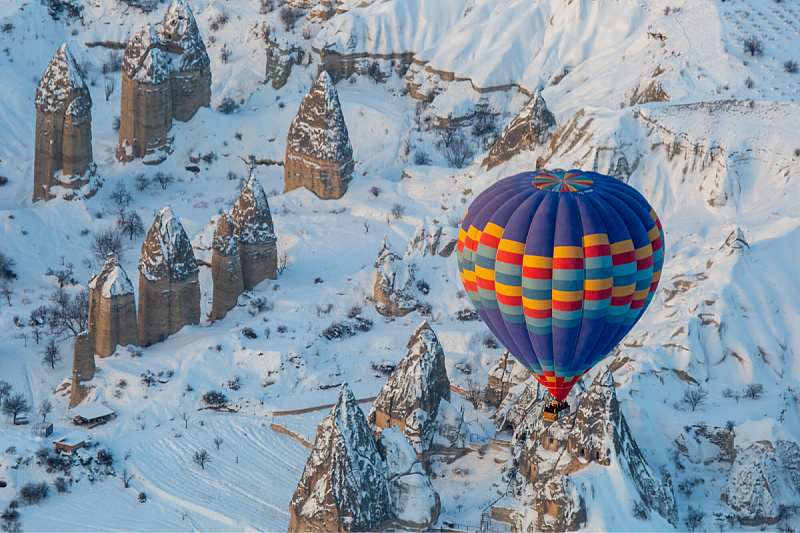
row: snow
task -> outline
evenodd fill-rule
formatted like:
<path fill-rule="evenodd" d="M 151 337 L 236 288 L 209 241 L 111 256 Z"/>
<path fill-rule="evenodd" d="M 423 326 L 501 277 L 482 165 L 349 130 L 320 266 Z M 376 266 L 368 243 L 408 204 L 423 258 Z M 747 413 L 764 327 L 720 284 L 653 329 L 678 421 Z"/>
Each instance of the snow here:
<path fill-rule="evenodd" d="M 172 211 L 168 204 L 158 213 L 142 248 L 142 256 L 139 262 L 139 270 L 149 281 L 157 281 L 167 276 L 171 279 L 184 280 L 199 271 L 189 239 L 181 223 Z"/>
<path fill-rule="evenodd" d="M 65 111 L 70 115 L 77 116 L 82 116 L 86 114 L 88 106 L 79 95 L 89 94 L 84 80 L 78 69 L 75 60 L 66 43 L 65 42 L 58 50 L 51 60 L 36 89 L 34 102 L 38 110 L 47 113 L 57 113 Z"/>
<path fill-rule="evenodd" d="M 90 420 L 107 416 L 114 414 L 114 411 L 103 405 L 97 402 L 93 402 L 78 406 L 72 409 L 73 413 L 85 419 Z"/>

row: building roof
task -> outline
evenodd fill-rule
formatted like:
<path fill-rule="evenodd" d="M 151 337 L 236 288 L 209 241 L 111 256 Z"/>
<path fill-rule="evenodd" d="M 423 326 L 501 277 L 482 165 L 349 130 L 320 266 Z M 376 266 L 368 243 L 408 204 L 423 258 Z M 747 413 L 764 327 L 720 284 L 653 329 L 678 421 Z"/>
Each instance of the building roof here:
<path fill-rule="evenodd" d="M 82 443 L 86 443 L 91 442 L 91 435 L 84 431 L 73 431 L 62 437 L 54 441 L 54 442 L 68 446 L 74 446 L 78 445 Z"/>
<path fill-rule="evenodd" d="M 73 413 L 87 420 L 90 420 L 115 414 L 114 411 L 103 405 L 97 402 L 93 402 L 86 405 L 78 406 L 72 409 Z"/>

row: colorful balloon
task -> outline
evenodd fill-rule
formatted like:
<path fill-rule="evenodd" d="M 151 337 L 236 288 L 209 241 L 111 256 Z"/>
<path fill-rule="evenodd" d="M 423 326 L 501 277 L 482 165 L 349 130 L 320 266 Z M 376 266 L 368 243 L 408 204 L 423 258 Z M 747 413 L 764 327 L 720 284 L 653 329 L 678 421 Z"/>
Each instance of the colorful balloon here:
<path fill-rule="evenodd" d="M 489 328 L 499 340 L 559 401 L 565 399 L 574 384 L 624 338 L 646 309 L 658 285 L 663 263 L 664 235 L 658 216 L 645 199 L 632 187 L 612 177 L 578 170 L 541 170 L 519 174 L 499 181 L 475 198 L 463 220 L 457 243 L 457 259 L 462 282 L 472 302 Z"/>

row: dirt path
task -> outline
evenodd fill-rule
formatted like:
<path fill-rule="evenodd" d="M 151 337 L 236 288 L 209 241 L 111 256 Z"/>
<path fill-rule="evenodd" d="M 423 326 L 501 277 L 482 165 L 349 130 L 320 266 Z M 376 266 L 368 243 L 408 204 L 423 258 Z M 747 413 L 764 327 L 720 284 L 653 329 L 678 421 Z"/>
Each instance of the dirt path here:
<path fill-rule="evenodd" d="M 293 415 L 297 415 L 311 412 L 321 410 L 328 409 L 332 408 L 335 404 L 330 404 L 294 410 L 274 411 L 271 415 L 275 417 L 280 416 Z M 358 404 L 365 403 L 374 401 L 377 398 L 375 397 L 366 398 L 357 400 Z"/>

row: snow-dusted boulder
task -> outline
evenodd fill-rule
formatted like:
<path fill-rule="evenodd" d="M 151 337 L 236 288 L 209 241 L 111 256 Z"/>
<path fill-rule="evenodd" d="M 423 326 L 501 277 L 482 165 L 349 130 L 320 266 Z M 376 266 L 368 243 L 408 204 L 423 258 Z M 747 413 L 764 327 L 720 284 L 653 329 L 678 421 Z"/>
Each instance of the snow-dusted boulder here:
<path fill-rule="evenodd" d="M 538 91 L 525 105 L 517 115 L 506 127 L 501 135 L 490 149 L 489 153 L 483 163 L 487 170 L 507 161 L 522 151 L 538 146 L 544 146 L 550 139 L 552 132 L 556 125 L 555 117 L 549 110 L 541 95 Z"/>
<path fill-rule="evenodd" d="M 366 531 L 377 530 L 381 524 L 392 516 L 386 469 L 367 421 L 350 388 L 344 383 L 339 394 L 337 402 L 318 428 L 313 449 L 291 501 L 289 531 Z"/>
<path fill-rule="evenodd" d="M 234 234 L 234 225 L 227 212 L 223 212 L 218 220 L 212 243 L 212 268 L 213 296 L 211 316 L 212 321 L 224 318 L 229 310 L 237 304 L 238 298 L 244 290 L 242 266 L 239 254 L 239 249 Z"/>
<path fill-rule="evenodd" d="M 378 312 L 385 316 L 391 316 L 400 317 L 408 314 L 417 308 L 419 304 L 415 295 L 415 285 L 414 270 L 412 266 L 404 262 L 401 257 L 392 250 L 385 235 L 378 256 L 374 265 L 377 270 L 376 281 L 374 287 L 374 301 Z"/>
<path fill-rule="evenodd" d="M 244 290 L 251 290 L 259 283 L 265 279 L 277 279 L 277 256 L 276 237 L 267 197 L 260 183 L 255 176 L 251 175 L 248 182 L 243 189 L 231 213 L 231 219 L 234 225 L 234 236 L 237 242 L 241 261 L 244 284 Z"/>
<path fill-rule="evenodd" d="M 450 385 L 444 362 L 444 353 L 436 335 L 427 322 L 423 322 L 414 333 L 408 343 L 408 354 L 401 360 L 375 400 L 368 416 L 369 424 L 377 430 L 395 425 L 399 426 L 419 454 L 430 448 L 434 436 L 435 424 L 441 401 L 450 399 Z"/>
<path fill-rule="evenodd" d="M 414 449 L 398 427 L 389 427 L 382 431 L 377 443 L 378 449 L 385 460 L 388 486 L 392 513 L 394 517 L 394 525 L 406 529 L 428 529 L 437 521 L 441 508 L 440 497 L 433 487 Z"/>
<path fill-rule="evenodd" d="M 143 347 L 163 340 L 186 325 L 200 323 L 200 290 L 198 280 L 199 271 L 191 244 L 178 218 L 174 215 L 167 205 L 157 216 L 142 246 L 142 256 L 139 263 L 140 272 L 138 322 L 139 338 Z"/>
<path fill-rule="evenodd" d="M 100 357 L 107 357 L 113 354 L 118 346 L 132 345 L 137 347 L 139 343 L 135 297 L 132 283 L 113 253 L 109 253 L 103 268 L 99 274 L 91 278 L 88 284 L 90 293 L 89 304 L 89 329 L 94 347 L 94 353 Z"/>
<path fill-rule="evenodd" d="M 80 192 L 80 196 L 91 196 L 96 191 L 97 183 L 93 178 L 96 167 L 93 161 L 91 123 L 91 110 L 92 102 L 88 88 L 68 47 L 64 43 L 51 60 L 37 87 L 34 100 L 37 112 L 35 145 L 33 202 L 41 199 L 48 200 L 59 195 L 54 186 L 64 187 L 68 197 L 73 197 Z"/>
<path fill-rule="evenodd" d="M 351 180 L 354 167 L 353 152 L 344 118 L 336 89 L 327 72 L 323 70 L 309 92 L 302 100 L 298 113 L 292 122 L 287 135 L 287 145 L 284 163 L 285 173 L 285 191 L 287 192 L 304 186 L 322 199 L 338 199 L 344 195 Z"/>

